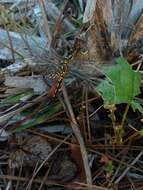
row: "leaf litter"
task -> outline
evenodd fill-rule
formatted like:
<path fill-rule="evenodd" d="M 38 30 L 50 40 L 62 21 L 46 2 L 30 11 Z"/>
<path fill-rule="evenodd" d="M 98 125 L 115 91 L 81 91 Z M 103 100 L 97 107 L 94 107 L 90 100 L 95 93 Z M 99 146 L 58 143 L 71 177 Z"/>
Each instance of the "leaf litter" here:
<path fill-rule="evenodd" d="M 47 189 L 72 189 L 105 190 L 142 188 L 143 171 L 142 164 L 142 115 L 143 111 L 142 104 L 142 62 L 143 48 L 142 12 L 143 4 L 142 0 L 133 1 L 127 0 L 118 1 L 104 0 L 89 1 L 91 0 L 63 1 L 52 0 L 42 1 L 27 0 L 19 1 L 7 1 L 1 0 L 0 5 L 0 118 L 1 133 L 0 140 L 0 189 L 32 189 L 36 190 Z"/>

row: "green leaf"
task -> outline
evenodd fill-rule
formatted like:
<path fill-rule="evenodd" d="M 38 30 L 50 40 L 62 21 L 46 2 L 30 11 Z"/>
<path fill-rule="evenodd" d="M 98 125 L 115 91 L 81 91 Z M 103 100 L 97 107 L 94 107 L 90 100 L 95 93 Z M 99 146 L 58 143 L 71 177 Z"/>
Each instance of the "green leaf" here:
<path fill-rule="evenodd" d="M 114 87 L 110 82 L 110 81 L 105 80 L 103 81 L 97 86 L 96 90 L 101 94 L 105 104 L 112 104 L 112 103 L 114 99 Z"/>
<path fill-rule="evenodd" d="M 112 161 L 109 161 L 105 166 L 105 171 L 108 172 L 113 172 L 113 166 Z"/>
<path fill-rule="evenodd" d="M 143 130 L 142 128 L 139 132 L 140 135 L 143 136 Z"/>
<path fill-rule="evenodd" d="M 137 110 L 141 113 L 143 114 L 143 108 L 139 102 L 135 100 L 132 100 L 131 105 L 132 108 L 134 112 Z"/>
<path fill-rule="evenodd" d="M 14 94 L 16 95 L 9 96 L 3 100 L 0 104 L 13 104 L 21 102 L 22 100 L 28 98 L 32 97 L 34 93 L 30 90 L 29 91 L 18 93 L 20 94 Z"/>
<path fill-rule="evenodd" d="M 101 82 L 97 87 L 97 90 L 102 96 L 105 104 L 112 104 L 129 103 L 133 100 L 134 96 L 138 95 L 140 92 L 140 88 L 141 76 L 139 72 L 137 72 L 133 71 L 131 67 L 127 61 L 122 57 L 121 57 L 116 60 L 117 65 L 103 67 L 103 72 L 105 73 L 106 77 L 106 79 Z"/>
<path fill-rule="evenodd" d="M 18 128 L 17 128 L 12 132 L 20 132 L 28 128 L 33 127 L 42 123 L 46 122 L 48 120 L 48 116 L 49 117 L 61 110 L 62 106 L 61 104 L 55 104 L 57 105 L 52 105 L 48 106 L 48 109 L 43 113 L 38 114 L 38 116 L 33 118 L 34 119 L 31 119 L 27 121 Z"/>

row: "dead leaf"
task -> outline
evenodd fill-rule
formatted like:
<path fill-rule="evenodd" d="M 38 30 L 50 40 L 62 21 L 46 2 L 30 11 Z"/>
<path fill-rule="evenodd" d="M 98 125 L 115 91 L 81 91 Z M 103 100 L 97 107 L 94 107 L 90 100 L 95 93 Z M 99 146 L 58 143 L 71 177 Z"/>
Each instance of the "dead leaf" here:
<path fill-rule="evenodd" d="M 93 16 L 96 6 L 96 0 L 87 0 L 86 6 L 83 18 L 83 23 L 85 23 L 91 20 Z"/>
<path fill-rule="evenodd" d="M 143 37 L 143 14 L 142 14 L 137 22 L 133 31 L 130 36 L 129 40 L 128 45 L 130 45 L 137 41 L 138 40 L 142 37 Z"/>
<path fill-rule="evenodd" d="M 14 87 L 18 88 L 33 89 L 36 94 L 41 94 L 47 90 L 47 86 L 44 82 L 41 76 L 39 76 L 33 75 L 35 76 L 30 76 L 20 77 L 16 76 L 10 77 L 12 76 L 6 76 L 5 79 L 5 85 L 9 87 Z"/>
<path fill-rule="evenodd" d="M 107 164 L 109 162 L 109 158 L 104 154 L 102 154 L 100 161 L 100 163 L 105 164 Z"/>

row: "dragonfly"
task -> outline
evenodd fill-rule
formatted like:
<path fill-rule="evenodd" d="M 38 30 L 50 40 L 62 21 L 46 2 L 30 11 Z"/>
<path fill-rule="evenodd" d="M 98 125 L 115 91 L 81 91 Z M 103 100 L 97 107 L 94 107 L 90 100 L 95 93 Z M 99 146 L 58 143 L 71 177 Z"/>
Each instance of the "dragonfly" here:
<path fill-rule="evenodd" d="M 59 72 L 56 73 L 56 76 L 52 83 L 52 84 L 49 90 L 48 91 L 48 97 L 52 97 L 52 98 L 56 97 L 56 96 L 58 92 L 61 88 L 61 86 L 66 74 L 67 74 L 69 69 L 69 65 L 72 61 L 78 52 L 79 48 L 78 45 L 76 48 L 71 49 L 71 52 L 69 56 L 65 57 L 64 58 L 61 62 L 61 66 Z"/>

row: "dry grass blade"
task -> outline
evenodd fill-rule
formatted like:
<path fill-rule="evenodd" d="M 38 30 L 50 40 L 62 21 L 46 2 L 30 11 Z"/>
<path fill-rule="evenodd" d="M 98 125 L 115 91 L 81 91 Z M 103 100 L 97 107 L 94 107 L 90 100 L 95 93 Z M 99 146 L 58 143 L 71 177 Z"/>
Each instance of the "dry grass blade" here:
<path fill-rule="evenodd" d="M 25 104 L 25 105 L 19 108 L 4 115 L 0 116 L 0 122 L 1 124 L 6 121 L 8 120 L 15 115 L 30 107 L 35 104 L 39 102 L 40 102 L 44 95 L 46 95 L 46 93 L 42 95 L 36 98 L 35 98 L 34 102 Z"/>
<path fill-rule="evenodd" d="M 138 161 L 143 154 L 143 152 L 142 150 L 132 162 L 131 162 L 130 166 L 127 167 L 122 174 L 122 175 L 119 176 L 117 180 L 116 178 L 116 181 L 113 183 L 118 184 L 119 183 L 121 179 L 125 176 L 130 169 L 131 167 L 132 166 Z"/>
<path fill-rule="evenodd" d="M 63 2 L 65 3 L 64 4 L 60 14 L 55 24 L 54 32 L 53 32 L 51 45 L 53 48 L 56 44 L 57 37 L 58 39 L 60 35 L 61 34 L 59 34 L 61 30 L 63 19 L 64 21 L 64 17 L 63 14 L 65 10 L 68 3 L 68 0 L 67 0 Z"/>
<path fill-rule="evenodd" d="M 70 123 L 74 133 L 80 146 L 80 148 L 81 152 L 84 165 L 86 176 L 87 186 L 88 190 L 92 190 L 92 178 L 90 168 L 88 162 L 88 158 L 86 149 L 84 143 L 83 138 L 78 127 L 77 121 L 76 121 L 72 107 L 69 100 L 67 92 L 64 86 L 64 84 L 62 87 L 64 98 L 65 103 L 68 109 L 68 111 L 70 118 L 71 122 Z"/>
<path fill-rule="evenodd" d="M 48 40 L 48 44 L 51 44 L 51 38 L 52 40 L 51 35 L 51 33 L 49 27 L 47 16 L 45 5 L 45 0 L 39 0 L 39 2 L 41 9 L 43 17 L 43 21 L 44 21 L 43 25 L 45 30 L 45 34 L 46 34 Z"/>

